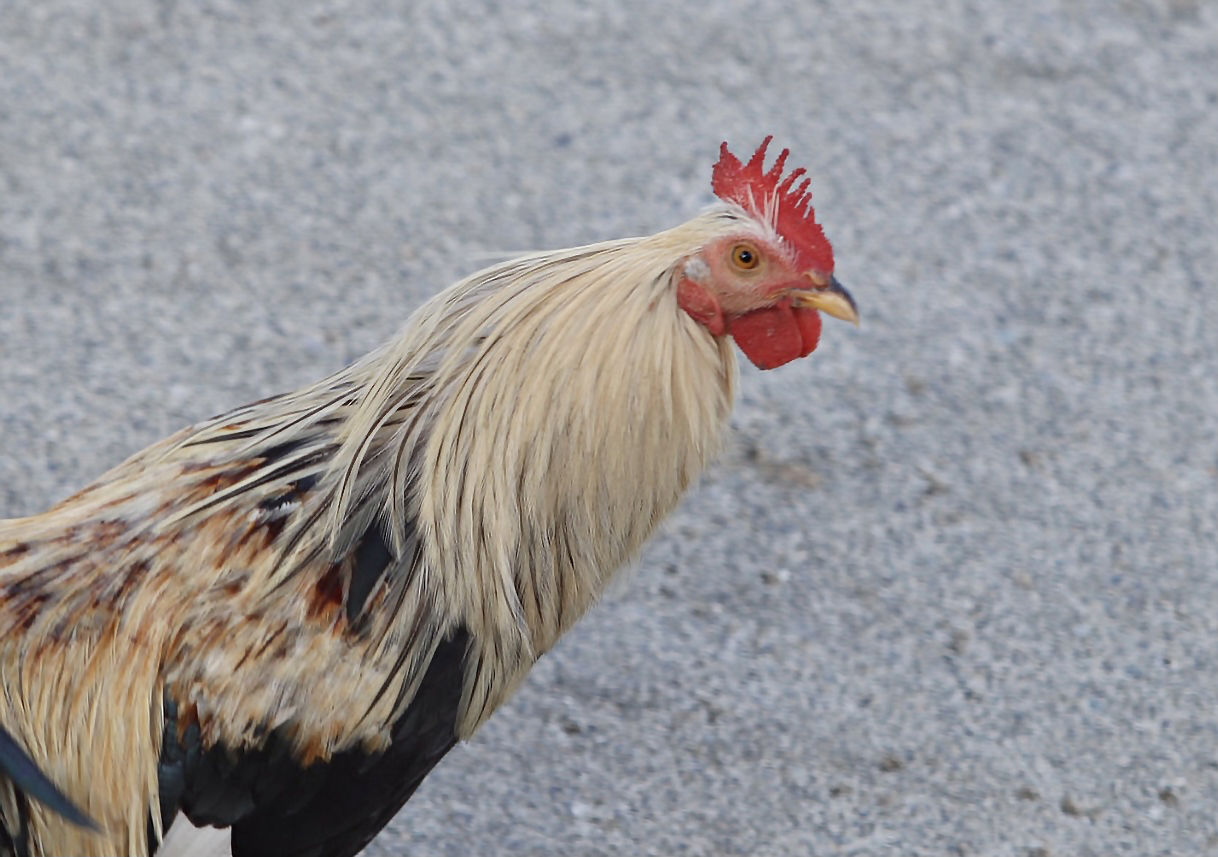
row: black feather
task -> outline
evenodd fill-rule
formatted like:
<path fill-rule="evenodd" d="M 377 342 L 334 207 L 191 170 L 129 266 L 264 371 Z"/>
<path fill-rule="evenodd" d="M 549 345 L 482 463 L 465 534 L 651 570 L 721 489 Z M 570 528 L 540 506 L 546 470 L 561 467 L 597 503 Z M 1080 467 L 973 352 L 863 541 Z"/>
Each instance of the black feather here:
<path fill-rule="evenodd" d="M 11 780 L 18 790 L 61 815 L 75 825 L 94 830 L 98 829 L 94 821 L 67 798 L 38 767 L 8 731 L 0 727 L 0 772 Z"/>
<path fill-rule="evenodd" d="M 353 625 L 359 617 L 368 596 L 390 568 L 395 559 L 386 537 L 386 532 L 381 516 L 376 516 L 357 544 L 354 553 L 354 564 L 346 604 L 347 621 Z"/>
<path fill-rule="evenodd" d="M 462 691 L 469 633 L 458 627 L 440 643 L 410 705 L 392 727 L 389 747 L 374 755 L 357 748 L 335 754 L 328 761 L 302 766 L 294 760 L 287 735 L 272 731 L 260 748 L 236 753 L 221 745 L 203 748 L 193 723 L 178 737 L 176 704 L 167 698 L 165 706 L 166 721 L 159 774 L 163 818 L 167 827 L 179 807 L 195 825 L 231 826 L 233 857 L 351 857 L 363 849 L 400 809 L 435 765 L 456 742 L 456 721 Z"/>

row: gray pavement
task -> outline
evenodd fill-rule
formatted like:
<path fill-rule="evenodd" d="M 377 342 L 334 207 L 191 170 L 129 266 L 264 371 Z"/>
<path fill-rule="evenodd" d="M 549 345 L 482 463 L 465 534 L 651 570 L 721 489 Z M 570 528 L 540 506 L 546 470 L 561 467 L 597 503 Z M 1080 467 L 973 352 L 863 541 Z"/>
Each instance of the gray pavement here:
<path fill-rule="evenodd" d="M 0 0 L 0 514 L 33 514 L 144 445 L 193 420 L 319 378 L 388 338 L 423 297 L 503 251 L 555 247 L 659 230 L 684 220 L 710 200 L 708 172 L 722 138 L 744 153 L 770 132 L 813 172 L 816 206 L 865 318 L 861 330 L 828 323 L 819 353 L 775 372 L 744 371 L 734 447 L 649 548 L 633 581 L 577 628 L 470 745 L 456 749 L 368 853 L 379 855 L 1198 855 L 1218 852 L 1218 304 L 1218 2 L 1198 0 L 740 2 L 319 2 Z"/>

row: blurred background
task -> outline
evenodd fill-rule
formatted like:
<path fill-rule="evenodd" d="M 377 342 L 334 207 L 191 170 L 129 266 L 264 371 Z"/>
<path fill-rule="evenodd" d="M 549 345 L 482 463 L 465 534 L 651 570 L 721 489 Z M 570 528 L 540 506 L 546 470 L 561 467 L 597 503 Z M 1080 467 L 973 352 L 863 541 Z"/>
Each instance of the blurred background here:
<path fill-rule="evenodd" d="M 617 3 L 300 0 L 41 0 L 0 4 L 0 514 L 31 515 L 183 424 L 324 377 L 393 335 L 421 299 L 502 254 L 653 232 L 682 222 L 711 200 L 709 176 L 721 139 L 746 155 L 769 133 L 811 172 L 817 213 L 837 251 L 837 274 L 859 300 L 863 328 L 828 322 L 817 354 L 769 374 L 745 368 L 732 448 L 649 547 L 634 578 L 540 663 L 516 699 L 447 759 L 368 852 L 375 855 L 1137 855 L 1218 853 L 1218 196 L 1218 4 L 1212 0 L 964 0 Z"/>

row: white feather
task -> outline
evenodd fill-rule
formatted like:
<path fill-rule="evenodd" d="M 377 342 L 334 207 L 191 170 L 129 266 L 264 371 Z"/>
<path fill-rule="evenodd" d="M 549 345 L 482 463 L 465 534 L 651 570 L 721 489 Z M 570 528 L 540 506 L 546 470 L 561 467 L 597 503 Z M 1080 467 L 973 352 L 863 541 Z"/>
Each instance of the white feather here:
<path fill-rule="evenodd" d="M 175 819 L 157 852 L 157 857 L 232 857 L 230 829 L 207 827 L 199 828 L 192 825 L 183 813 L 179 813 Z"/>

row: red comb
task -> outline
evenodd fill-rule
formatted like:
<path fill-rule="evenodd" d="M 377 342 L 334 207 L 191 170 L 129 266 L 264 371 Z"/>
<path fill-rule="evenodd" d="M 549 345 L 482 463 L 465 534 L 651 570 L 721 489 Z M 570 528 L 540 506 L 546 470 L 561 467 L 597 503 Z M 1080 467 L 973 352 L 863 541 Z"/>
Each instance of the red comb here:
<path fill-rule="evenodd" d="M 745 165 L 729 151 L 726 142 L 721 145 L 720 158 L 712 172 L 712 190 L 720 199 L 738 204 L 759 218 L 773 217 L 772 223 L 779 234 L 794 250 L 797 263 L 802 270 L 831 274 L 833 270 L 833 255 L 831 245 L 814 219 L 814 211 L 810 204 L 811 196 L 807 189 L 811 180 L 806 178 L 795 188 L 794 183 L 807 172 L 800 167 L 780 181 L 784 164 L 789 154 L 788 148 L 782 151 L 769 171 L 763 171 L 765 154 L 772 137 L 768 135 Z"/>

